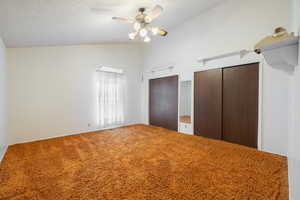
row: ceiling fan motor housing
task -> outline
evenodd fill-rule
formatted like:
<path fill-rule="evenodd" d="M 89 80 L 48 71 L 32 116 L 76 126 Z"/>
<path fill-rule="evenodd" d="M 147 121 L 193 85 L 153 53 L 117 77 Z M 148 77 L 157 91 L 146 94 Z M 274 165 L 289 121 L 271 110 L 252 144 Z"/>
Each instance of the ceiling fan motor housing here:
<path fill-rule="evenodd" d="M 136 16 L 135 20 L 141 24 L 144 24 L 145 22 L 145 16 L 147 15 L 143 14 L 140 14 Z"/>
<path fill-rule="evenodd" d="M 135 20 L 141 24 L 142 26 L 147 24 L 146 20 L 145 19 L 147 15 L 148 14 L 143 13 L 147 10 L 145 8 L 141 8 L 139 9 L 139 13 L 135 18 Z"/>
<path fill-rule="evenodd" d="M 144 13 L 146 9 L 144 8 L 139 8 L 139 12 L 142 13 Z"/>

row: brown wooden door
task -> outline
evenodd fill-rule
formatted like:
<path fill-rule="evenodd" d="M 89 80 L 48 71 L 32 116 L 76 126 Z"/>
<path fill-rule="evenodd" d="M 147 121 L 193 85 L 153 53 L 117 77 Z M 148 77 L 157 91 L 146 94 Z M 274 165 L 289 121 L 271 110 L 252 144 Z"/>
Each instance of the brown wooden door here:
<path fill-rule="evenodd" d="M 195 135 L 202 136 L 215 139 L 222 139 L 222 69 L 217 69 L 215 70 L 211 70 L 194 73 L 194 131 Z"/>
<path fill-rule="evenodd" d="M 149 82 L 149 120 L 150 124 L 177 131 L 178 129 L 178 76 L 170 76 L 172 77 L 167 77 L 155 79 L 151 79 Z"/>
<path fill-rule="evenodd" d="M 258 119 L 258 108 L 259 74 L 259 66 L 256 62 L 256 64 L 252 64 L 229 68 L 224 68 L 223 71 L 223 133 L 223 140 L 234 143 L 244 145 L 255 148 L 257 148 Z"/>

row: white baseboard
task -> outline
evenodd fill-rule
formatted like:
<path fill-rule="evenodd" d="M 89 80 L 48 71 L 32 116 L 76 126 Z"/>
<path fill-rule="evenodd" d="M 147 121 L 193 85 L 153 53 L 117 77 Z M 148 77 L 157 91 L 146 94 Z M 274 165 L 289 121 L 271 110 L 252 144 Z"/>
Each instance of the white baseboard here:
<path fill-rule="evenodd" d="M 125 123 L 121 125 L 117 125 L 103 128 L 96 127 L 94 128 L 84 129 L 86 130 L 69 131 L 64 132 L 66 133 L 58 134 L 53 134 L 53 136 L 47 137 L 42 137 L 31 139 L 23 139 L 25 140 L 11 142 L 10 145 L 25 143 L 38 141 L 43 140 L 56 138 L 61 137 L 67 136 L 80 134 L 89 132 L 93 132 L 98 131 L 110 129 L 117 128 L 129 125 L 136 124 L 138 123 Z"/>
<path fill-rule="evenodd" d="M 0 164 L 1 162 L 2 161 L 7 150 L 8 146 L 7 145 L 5 146 L 4 147 L 0 149 Z"/>

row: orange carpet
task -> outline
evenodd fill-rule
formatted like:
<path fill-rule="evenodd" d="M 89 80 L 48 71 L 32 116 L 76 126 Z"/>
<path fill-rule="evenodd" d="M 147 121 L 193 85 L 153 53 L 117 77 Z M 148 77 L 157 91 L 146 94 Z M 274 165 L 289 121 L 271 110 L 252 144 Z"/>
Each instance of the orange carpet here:
<path fill-rule="evenodd" d="M 191 123 L 191 117 L 187 115 L 183 116 L 180 116 L 180 122 L 185 123 Z"/>
<path fill-rule="evenodd" d="M 70 136 L 10 146 L 0 167 L 0 200 L 7 200 L 284 200 L 288 200 L 287 164 L 286 158 L 241 146 L 194 136 L 186 135 L 156 127 L 143 125 L 135 125 L 116 129 Z"/>

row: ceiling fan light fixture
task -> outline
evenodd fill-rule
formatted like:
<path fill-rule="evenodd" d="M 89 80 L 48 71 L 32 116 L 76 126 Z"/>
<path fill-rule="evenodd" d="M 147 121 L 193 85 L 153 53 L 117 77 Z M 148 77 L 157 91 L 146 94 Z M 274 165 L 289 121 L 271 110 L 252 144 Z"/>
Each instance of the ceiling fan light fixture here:
<path fill-rule="evenodd" d="M 155 27 L 151 29 L 151 30 L 153 34 L 154 35 L 158 35 L 159 31 L 159 28 Z"/>
<path fill-rule="evenodd" d="M 147 36 L 144 38 L 144 42 L 147 43 L 151 42 L 151 38 L 148 36 Z"/>
<path fill-rule="evenodd" d="M 135 22 L 134 25 L 134 30 L 138 31 L 139 29 L 140 31 L 141 26 L 142 25 L 138 22 Z"/>
<path fill-rule="evenodd" d="M 140 31 L 140 33 L 139 33 L 142 38 L 147 36 L 148 32 L 148 30 L 144 28 L 143 27 Z"/>
<path fill-rule="evenodd" d="M 129 39 L 132 40 L 134 40 L 135 39 L 137 34 L 135 33 L 130 33 L 129 35 Z"/>
<path fill-rule="evenodd" d="M 150 23 L 152 20 L 152 19 L 148 14 L 147 17 L 146 15 L 144 19 L 146 23 Z"/>
<path fill-rule="evenodd" d="M 133 32 L 128 34 L 129 38 L 132 40 L 137 39 L 137 38 L 145 42 L 150 42 L 151 40 L 150 35 L 153 36 L 165 36 L 169 33 L 168 32 L 158 27 L 152 25 L 151 22 L 160 16 L 163 11 L 163 7 L 159 5 L 157 5 L 150 11 L 146 12 L 146 8 L 140 8 L 138 14 L 132 19 L 128 18 L 116 17 L 112 17 L 112 19 L 131 24 L 132 27 L 134 31 Z"/>

